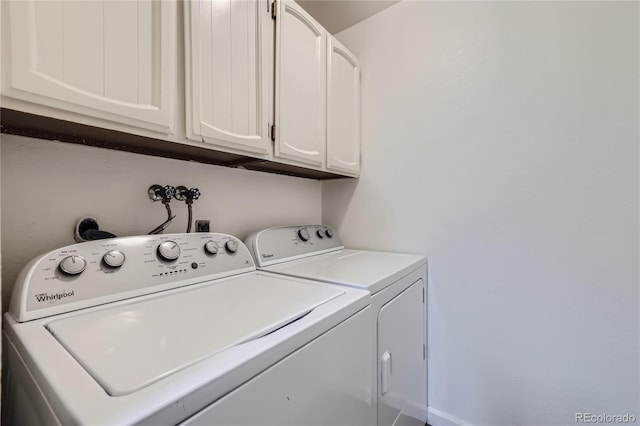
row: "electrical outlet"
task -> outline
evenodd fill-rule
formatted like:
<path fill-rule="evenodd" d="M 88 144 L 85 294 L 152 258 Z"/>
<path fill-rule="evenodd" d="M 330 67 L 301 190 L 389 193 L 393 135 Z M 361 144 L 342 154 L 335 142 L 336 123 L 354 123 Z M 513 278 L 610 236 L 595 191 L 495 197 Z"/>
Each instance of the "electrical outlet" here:
<path fill-rule="evenodd" d="M 208 220 L 196 220 L 195 224 L 196 226 L 196 232 L 210 232 L 210 221 Z"/>

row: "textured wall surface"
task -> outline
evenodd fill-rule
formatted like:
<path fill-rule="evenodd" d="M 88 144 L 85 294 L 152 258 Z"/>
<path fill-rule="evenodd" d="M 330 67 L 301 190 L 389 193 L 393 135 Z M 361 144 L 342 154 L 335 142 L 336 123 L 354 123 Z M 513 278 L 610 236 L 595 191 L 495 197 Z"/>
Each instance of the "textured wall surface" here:
<path fill-rule="evenodd" d="M 362 174 L 359 181 L 336 181 L 323 183 L 323 220 L 337 227 L 347 245 L 365 248 L 426 253 L 430 260 L 429 341 L 430 407 L 456 419 L 479 425 L 575 424 L 575 412 L 640 415 L 639 410 L 639 184 L 639 3 L 633 2 L 428 2 L 404 1 L 337 35 L 359 57 L 362 68 Z"/>
<path fill-rule="evenodd" d="M 18 272 L 30 259 L 48 250 L 74 243 L 73 233 L 77 219 L 88 216 L 97 218 L 101 228 L 120 236 L 145 234 L 167 219 L 162 203 L 149 201 L 147 190 L 151 184 L 198 187 L 203 195 L 194 205 L 194 218 L 211 220 L 212 231 L 227 233 L 243 238 L 252 231 L 270 226 L 321 222 L 321 183 L 313 180 L 226 168 L 203 164 L 8 135 L 2 135 L 1 141 L 2 241 L 2 276 L 4 309 L 8 305 L 10 292 Z M 187 224 L 186 205 L 175 200 L 171 204 L 176 217 L 165 233 L 185 232 Z"/>

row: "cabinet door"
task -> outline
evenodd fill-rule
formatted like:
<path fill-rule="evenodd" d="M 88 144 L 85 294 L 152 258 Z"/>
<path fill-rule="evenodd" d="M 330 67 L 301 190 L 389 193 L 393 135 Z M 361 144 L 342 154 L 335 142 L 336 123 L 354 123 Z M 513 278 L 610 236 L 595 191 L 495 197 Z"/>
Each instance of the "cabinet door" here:
<path fill-rule="evenodd" d="M 226 147 L 267 155 L 270 147 L 269 132 L 272 104 L 273 26 L 267 0 L 193 0 L 185 3 L 185 8 L 187 132 L 188 138 Z"/>
<path fill-rule="evenodd" d="M 275 156 L 320 167 L 324 166 L 326 139 L 326 110 L 326 34 L 324 29 L 305 11 L 293 1 L 278 1 L 278 13 L 276 23 L 276 124 Z"/>
<path fill-rule="evenodd" d="M 334 38 L 328 37 L 327 60 L 327 169 L 357 175 L 360 170 L 360 69 L 356 57 Z"/>
<path fill-rule="evenodd" d="M 75 121 L 68 112 L 171 134 L 172 114 L 172 99 L 170 90 L 173 86 L 174 49 L 171 44 L 175 34 L 175 2 L 142 0 L 110 1 L 89 0 L 85 1 L 43 1 L 26 0 L 2 2 L 4 21 L 3 35 L 7 40 L 3 52 L 3 96 L 64 111 L 64 118 Z"/>
<path fill-rule="evenodd" d="M 378 425 L 391 425 L 402 414 L 411 417 L 416 408 L 427 406 L 426 344 L 424 282 L 419 280 L 382 307 L 378 316 L 378 373 Z"/>

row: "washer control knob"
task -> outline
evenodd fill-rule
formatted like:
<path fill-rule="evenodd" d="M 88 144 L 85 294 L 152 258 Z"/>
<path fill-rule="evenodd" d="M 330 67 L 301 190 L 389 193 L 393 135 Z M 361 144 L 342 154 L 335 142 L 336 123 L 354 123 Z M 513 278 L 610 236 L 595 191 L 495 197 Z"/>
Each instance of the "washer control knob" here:
<path fill-rule="evenodd" d="M 66 257 L 60 262 L 59 266 L 62 271 L 67 274 L 72 275 L 76 275 L 80 274 L 85 270 L 86 266 L 86 261 L 82 256 L 78 255 L 71 255 Z"/>
<path fill-rule="evenodd" d="M 216 255 L 218 252 L 219 248 L 218 243 L 212 240 L 210 240 L 205 243 L 204 248 L 204 249 L 206 253 L 212 255 Z"/>
<path fill-rule="evenodd" d="M 103 260 L 106 265 L 113 268 L 119 268 L 124 264 L 125 260 L 125 256 L 123 252 L 118 250 L 112 250 L 103 255 Z"/>
<path fill-rule="evenodd" d="M 300 228 L 297 233 L 300 240 L 301 240 L 304 242 L 308 241 L 310 239 L 310 235 L 309 231 L 305 228 Z"/>
<path fill-rule="evenodd" d="M 158 255 L 162 260 L 169 261 L 174 261 L 179 258 L 181 251 L 179 246 L 176 242 L 171 240 L 168 240 L 161 243 L 158 247 L 157 251 Z"/>
<path fill-rule="evenodd" d="M 317 236 L 321 239 L 322 239 L 326 236 L 325 235 L 322 229 L 318 229 L 316 233 Z"/>
<path fill-rule="evenodd" d="M 238 242 L 235 240 L 230 240 L 226 242 L 225 247 L 226 251 L 230 254 L 233 254 L 237 252 L 238 248 Z"/>
<path fill-rule="evenodd" d="M 325 233 L 328 238 L 332 238 L 334 235 L 334 231 L 332 229 L 328 228 L 327 228 L 325 232 Z"/>

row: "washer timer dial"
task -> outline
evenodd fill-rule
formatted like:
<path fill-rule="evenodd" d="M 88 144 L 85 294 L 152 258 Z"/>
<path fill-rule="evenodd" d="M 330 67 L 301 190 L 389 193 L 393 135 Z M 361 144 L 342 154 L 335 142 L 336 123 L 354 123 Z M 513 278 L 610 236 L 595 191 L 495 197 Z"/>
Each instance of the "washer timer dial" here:
<path fill-rule="evenodd" d="M 157 251 L 158 255 L 162 260 L 169 261 L 174 261 L 179 258 L 181 252 L 180 247 L 175 241 L 169 240 L 161 243 L 158 247 Z"/>

